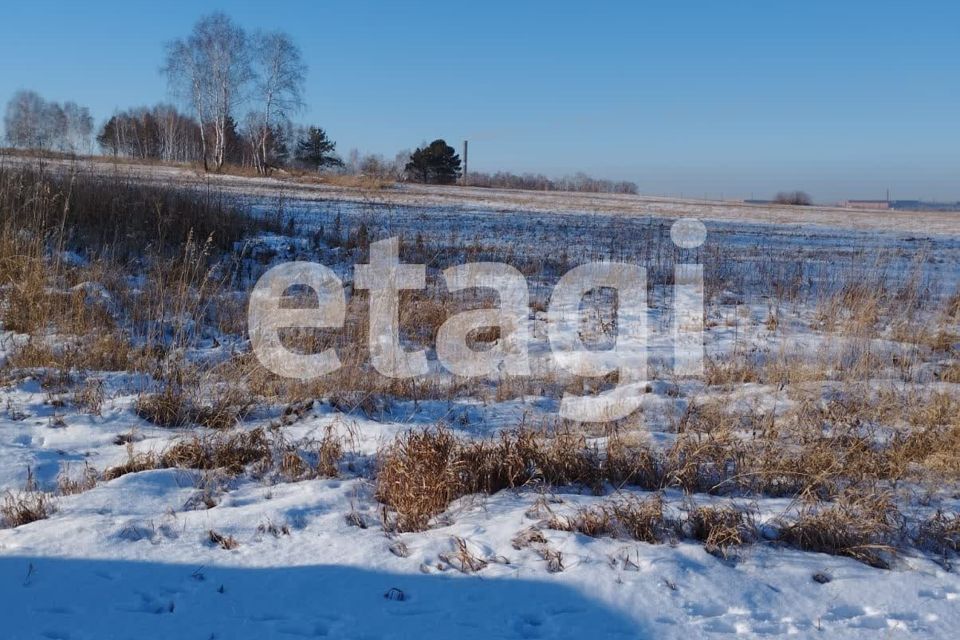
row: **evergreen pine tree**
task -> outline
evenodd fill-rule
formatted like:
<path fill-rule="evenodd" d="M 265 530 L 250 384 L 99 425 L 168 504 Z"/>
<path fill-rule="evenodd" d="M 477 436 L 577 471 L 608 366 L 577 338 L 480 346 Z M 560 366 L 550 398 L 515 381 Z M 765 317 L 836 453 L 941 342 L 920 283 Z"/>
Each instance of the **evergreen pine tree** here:
<path fill-rule="evenodd" d="M 342 166 L 343 162 L 334 152 L 336 143 L 330 140 L 324 130 L 318 127 L 310 127 L 305 136 L 297 142 L 296 159 L 306 165 L 313 167 L 318 171 L 327 166 Z"/>
<path fill-rule="evenodd" d="M 432 142 L 428 146 L 416 149 L 411 155 L 405 169 L 409 179 L 419 182 L 433 184 L 454 184 L 461 174 L 461 161 L 454 148 L 441 139 Z"/>

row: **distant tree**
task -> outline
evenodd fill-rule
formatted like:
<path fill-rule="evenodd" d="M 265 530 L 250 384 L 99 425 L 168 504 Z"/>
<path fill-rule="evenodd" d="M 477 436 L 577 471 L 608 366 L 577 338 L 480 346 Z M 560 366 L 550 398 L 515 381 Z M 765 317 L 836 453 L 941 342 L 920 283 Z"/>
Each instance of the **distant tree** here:
<path fill-rule="evenodd" d="M 270 127 L 266 140 L 266 148 L 267 150 L 265 159 L 267 166 L 274 166 L 279 167 L 284 166 L 288 163 L 290 155 L 287 128 L 281 125 Z"/>
<path fill-rule="evenodd" d="M 391 171 L 393 179 L 400 181 L 404 179 L 406 172 L 406 165 L 411 155 L 410 149 L 405 149 L 397 152 L 391 164 Z"/>
<path fill-rule="evenodd" d="M 208 137 L 212 137 L 212 150 L 215 165 L 218 171 L 226 161 L 228 140 L 228 122 L 237 103 L 242 99 L 244 89 L 253 77 L 246 33 L 225 14 L 217 12 L 198 20 L 188 38 L 175 40 L 167 45 L 166 61 L 163 69 L 173 90 L 191 103 L 200 126 L 204 168 L 208 170 Z"/>
<path fill-rule="evenodd" d="M 46 107 L 45 102 L 36 92 L 21 90 L 14 94 L 7 104 L 4 119 L 7 143 L 14 147 L 25 148 L 42 146 L 44 113 Z"/>
<path fill-rule="evenodd" d="M 47 101 L 33 91 L 18 91 L 7 104 L 4 120 L 7 140 L 11 146 L 25 148 L 48 148 L 70 153 L 89 150 L 93 125 L 93 121 L 88 109 L 69 101 L 63 104 Z"/>
<path fill-rule="evenodd" d="M 249 158 L 249 163 L 257 169 L 258 173 L 264 174 L 269 168 L 281 167 L 287 163 L 289 152 L 287 144 L 287 129 L 282 122 L 271 126 L 264 130 L 262 116 L 260 112 L 253 111 L 248 113 L 241 128 L 241 132 L 246 144 L 244 152 L 244 164 Z"/>
<path fill-rule="evenodd" d="M 812 198 L 805 191 L 792 191 L 788 192 L 781 192 L 777 193 L 773 201 L 778 204 L 805 206 L 810 206 L 812 203 Z"/>
<path fill-rule="evenodd" d="M 311 126 L 298 141 L 295 156 L 298 161 L 319 171 L 325 167 L 338 166 L 343 166 L 343 161 L 334 153 L 336 144 L 329 139 L 325 131 L 321 128 Z"/>
<path fill-rule="evenodd" d="M 45 102 L 44 107 L 41 127 L 42 133 L 42 146 L 52 149 L 67 151 L 65 142 L 69 135 L 69 124 L 65 110 L 61 105 L 55 102 Z"/>
<path fill-rule="evenodd" d="M 449 145 L 442 139 L 438 139 L 426 146 L 415 150 L 411 155 L 405 169 L 408 178 L 417 182 L 433 184 L 454 184 L 461 174 L 461 161 L 454 148 Z"/>
<path fill-rule="evenodd" d="M 103 125 L 96 137 L 96 141 L 102 152 L 115 156 L 119 156 L 121 152 L 120 138 L 119 133 L 118 117 L 114 115 Z"/>
<path fill-rule="evenodd" d="M 348 173 L 355 174 L 360 172 L 361 155 L 359 149 L 355 148 L 352 148 L 348 151 L 344 165 Z"/>
<path fill-rule="evenodd" d="M 373 154 L 368 154 L 360 158 L 357 169 L 360 174 L 380 178 L 390 178 L 392 174 L 392 166 L 381 155 Z"/>
<path fill-rule="evenodd" d="M 173 105 L 159 104 L 150 109 L 156 124 L 160 159 L 168 162 L 177 161 L 192 161 L 199 158 L 199 126 L 192 118 L 180 113 Z"/>
<path fill-rule="evenodd" d="M 520 175 L 504 171 L 497 171 L 496 173 L 472 172 L 470 176 L 470 185 L 476 187 L 499 188 L 545 191 L 568 191 L 623 194 L 637 194 L 639 189 L 636 183 L 629 181 L 616 181 L 604 179 L 594 178 L 582 173 L 556 179 L 551 179 L 541 174 L 528 173 Z"/>
<path fill-rule="evenodd" d="M 87 107 L 83 107 L 73 102 L 69 101 L 63 104 L 62 108 L 64 127 L 63 134 L 60 138 L 60 144 L 64 151 L 72 152 L 90 152 L 91 141 L 94 125 L 93 119 Z"/>
<path fill-rule="evenodd" d="M 269 147 L 271 138 L 276 142 L 278 126 L 287 121 L 290 115 L 301 108 L 303 104 L 302 95 L 306 69 L 299 49 L 286 34 L 279 32 L 259 33 L 254 36 L 254 51 L 253 60 L 256 77 L 254 96 L 256 100 L 256 110 L 250 131 L 257 139 L 254 156 L 254 163 L 259 173 L 265 174 L 271 165 L 271 151 Z"/>
<path fill-rule="evenodd" d="M 199 125 L 191 118 L 178 112 L 173 106 L 160 104 L 151 108 L 141 107 L 115 113 L 103 126 L 96 137 L 96 142 L 104 153 L 117 156 L 162 160 L 170 162 L 199 160 L 201 156 Z"/>
<path fill-rule="evenodd" d="M 239 131 L 237 123 L 232 116 L 227 116 L 223 124 L 223 130 L 222 134 L 223 140 L 222 163 L 226 163 L 236 165 L 240 165 L 244 164 L 244 156 L 245 146 L 243 137 Z"/>

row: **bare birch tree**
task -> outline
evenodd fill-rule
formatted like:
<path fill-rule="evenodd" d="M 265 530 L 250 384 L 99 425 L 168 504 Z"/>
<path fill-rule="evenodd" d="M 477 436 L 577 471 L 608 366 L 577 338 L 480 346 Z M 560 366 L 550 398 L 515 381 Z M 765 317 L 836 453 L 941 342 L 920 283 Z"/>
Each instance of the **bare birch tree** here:
<path fill-rule="evenodd" d="M 173 90 L 191 103 L 200 126 L 202 152 L 205 170 L 209 170 L 208 155 L 210 145 L 208 128 L 212 129 L 212 153 L 216 169 L 220 171 L 225 160 L 227 140 L 227 126 L 233 110 L 244 98 L 243 92 L 252 77 L 246 33 L 223 13 L 217 12 L 200 19 L 187 39 L 178 39 L 168 44 L 166 60 L 163 71 L 167 76 Z"/>
<path fill-rule="evenodd" d="M 32 91 L 18 91 L 7 104 L 4 121 L 7 141 L 12 147 L 27 148 L 32 147 L 41 148 L 44 142 L 43 138 L 46 103 L 38 94 Z"/>
<path fill-rule="evenodd" d="M 18 91 L 9 102 L 5 114 L 5 125 L 8 142 L 14 147 L 48 149 L 71 153 L 90 151 L 93 120 L 88 109 L 70 101 L 61 104 L 53 101 L 47 101 L 33 91 Z"/>
<path fill-rule="evenodd" d="M 256 110 L 252 116 L 254 121 L 248 124 L 255 139 L 254 150 L 254 162 L 259 173 L 265 174 L 269 168 L 270 151 L 268 144 L 273 131 L 294 112 L 302 108 L 303 104 L 302 94 L 306 71 L 299 48 L 294 44 L 287 34 L 280 32 L 256 33 L 254 40 L 254 66 L 256 78 L 255 88 Z"/>
<path fill-rule="evenodd" d="M 93 119 L 87 107 L 81 106 L 71 101 L 63 103 L 63 112 L 65 120 L 65 130 L 61 140 L 62 150 L 74 153 L 82 152 L 87 153 L 91 150 L 91 138 L 94 127 Z"/>
<path fill-rule="evenodd" d="M 172 92 L 191 105 L 199 125 L 202 162 L 205 171 L 209 171 L 207 129 L 210 121 L 209 84 L 205 76 L 204 65 L 200 48 L 195 45 L 192 35 L 188 40 L 179 39 L 168 44 L 165 64 L 161 70 L 167 77 Z"/>

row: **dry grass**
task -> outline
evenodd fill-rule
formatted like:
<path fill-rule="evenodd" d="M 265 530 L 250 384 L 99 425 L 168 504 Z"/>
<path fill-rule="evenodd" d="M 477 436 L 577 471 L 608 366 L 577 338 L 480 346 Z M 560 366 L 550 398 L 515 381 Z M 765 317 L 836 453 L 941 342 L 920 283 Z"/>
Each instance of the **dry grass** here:
<path fill-rule="evenodd" d="M 257 533 L 261 535 L 268 534 L 276 538 L 283 536 L 290 536 L 290 527 L 286 524 L 278 525 L 268 519 L 266 522 L 261 522 L 257 528 Z"/>
<path fill-rule="evenodd" d="M 141 300 L 117 309 L 116 302 L 130 302 L 125 279 L 131 264 L 144 260 L 156 272 L 177 273 L 177 265 L 189 265 L 191 261 L 209 266 L 223 259 L 239 240 L 257 230 L 279 230 L 277 220 L 255 218 L 244 211 L 226 205 L 222 199 L 183 190 L 140 185 L 116 179 L 82 174 L 59 175 L 27 167 L 0 167 L 0 296 L 4 304 L 2 316 L 5 328 L 35 335 L 52 326 L 64 334 L 85 337 L 91 334 L 101 336 L 99 347 L 94 339 L 92 349 L 108 355 L 111 348 L 103 340 L 119 341 L 112 335 L 117 319 L 148 308 L 155 319 L 156 307 Z M 195 284 L 180 277 L 162 281 L 164 291 Z M 119 351 L 105 368 L 125 368 L 127 348 Z M 66 250 L 83 257 L 81 261 L 64 259 Z M 80 346 L 80 352 L 91 350 L 89 342 Z M 147 291 L 158 280 L 150 276 Z"/>
<path fill-rule="evenodd" d="M 522 427 L 512 431 L 503 431 L 497 439 L 463 442 L 459 449 L 459 463 L 464 493 L 492 493 L 536 482 L 550 486 L 583 485 L 599 491 L 603 483 L 603 479 L 599 452 L 587 446 L 583 436 L 571 431 L 548 433 Z"/>
<path fill-rule="evenodd" d="M 52 347 L 46 340 L 36 337 L 32 337 L 12 352 L 6 362 L 12 369 L 29 369 L 46 368 L 66 370 L 121 371 L 132 367 L 133 350 L 128 339 L 120 333 L 105 333 L 97 329 L 92 329 L 90 334 Z"/>
<path fill-rule="evenodd" d="M 547 545 L 541 545 L 538 549 L 539 554 L 546 564 L 546 568 L 549 573 L 559 573 L 565 570 L 562 552 Z"/>
<path fill-rule="evenodd" d="M 907 478 L 921 467 L 952 477 L 960 470 L 960 460 L 952 453 L 960 439 L 960 425 L 956 416 L 960 403 L 951 395 L 904 391 L 873 393 L 868 390 L 853 390 L 823 404 L 802 399 L 795 407 L 777 420 L 761 415 L 732 413 L 713 406 L 693 407 L 678 422 L 679 435 L 673 445 L 661 453 L 653 454 L 663 462 L 642 461 L 643 467 L 664 469 L 663 486 L 679 486 L 688 492 L 735 493 L 775 496 L 811 495 L 822 498 L 834 496 L 851 486 L 870 486 L 879 481 L 895 482 Z M 910 424 L 909 428 L 893 430 L 885 425 Z"/>
<path fill-rule="evenodd" d="M 323 174 L 288 168 L 287 172 L 297 182 L 309 184 L 325 184 L 334 186 L 364 190 L 381 190 L 396 187 L 396 181 L 388 178 L 373 175 L 335 174 Z"/>
<path fill-rule="evenodd" d="M 949 318 L 955 321 L 960 321 L 960 288 L 959 287 L 955 293 L 947 299 L 945 307 L 945 315 Z"/>
<path fill-rule="evenodd" d="M 471 551 L 466 541 L 462 538 L 455 536 L 450 539 L 454 550 L 450 553 L 441 553 L 437 555 L 441 561 L 463 573 L 467 574 L 479 572 L 489 565 L 490 560 L 479 557 Z"/>
<path fill-rule="evenodd" d="M 74 391 L 71 399 L 74 405 L 80 409 L 96 416 L 100 416 L 106 397 L 103 380 L 93 378 L 89 378 L 80 388 Z"/>
<path fill-rule="evenodd" d="M 101 476 L 104 481 L 110 481 L 128 474 L 151 470 L 160 468 L 160 462 L 158 457 L 152 452 L 147 452 L 135 453 L 133 447 L 132 443 L 127 443 L 127 460 L 119 465 L 107 468 L 102 472 Z"/>
<path fill-rule="evenodd" d="M 513 549 L 520 550 L 539 544 L 547 544 L 547 540 L 540 529 L 536 527 L 530 527 L 521 531 L 513 538 L 512 543 Z"/>
<path fill-rule="evenodd" d="M 687 515 L 686 523 L 690 537 L 703 542 L 707 552 L 727 558 L 731 549 L 745 544 L 756 539 L 755 526 L 748 512 L 732 506 L 700 506 L 692 509 Z"/>
<path fill-rule="evenodd" d="M 0 518 L 4 527 L 15 528 L 36 521 L 48 518 L 57 508 L 51 496 L 45 492 L 33 490 L 27 490 L 19 492 L 9 491 L 4 492 L 2 504 L 0 504 Z"/>
<path fill-rule="evenodd" d="M 249 465 L 259 464 L 263 467 L 269 467 L 273 458 L 273 449 L 270 441 L 262 427 L 253 430 L 202 436 L 194 436 L 178 441 L 163 452 L 160 457 L 160 462 L 163 467 L 182 468 L 201 470 L 222 469 L 236 475 L 243 473 Z"/>
<path fill-rule="evenodd" d="M 206 472 L 222 472 L 232 477 L 249 472 L 256 477 L 264 477 L 271 474 L 286 481 L 295 481 L 307 478 L 334 477 L 339 473 L 338 464 L 343 455 L 343 441 L 332 428 L 328 428 L 320 440 L 313 439 L 292 443 L 285 441 L 279 431 L 269 432 L 261 427 L 250 430 L 220 431 L 205 435 L 195 435 L 178 440 L 158 454 L 153 452 L 134 453 L 132 444 L 127 444 L 128 458 L 123 464 L 105 469 L 102 474 L 103 481 L 109 481 L 130 473 L 166 468 L 188 469 Z"/>
<path fill-rule="evenodd" d="M 605 456 L 603 462 L 603 474 L 607 481 L 615 487 L 634 486 L 649 490 L 662 489 L 665 478 L 665 461 L 659 453 L 654 451 L 647 442 L 615 434 L 607 440 Z"/>
<path fill-rule="evenodd" d="M 225 430 L 238 426 L 247 416 L 254 405 L 254 401 L 239 388 L 231 387 L 221 387 L 208 402 L 193 408 L 190 417 L 192 421 L 201 426 L 213 429 Z"/>
<path fill-rule="evenodd" d="M 414 431 L 402 436 L 390 447 L 380 454 L 376 483 L 376 498 L 396 511 L 395 528 L 399 531 L 419 531 L 427 528 L 431 519 L 443 511 L 462 491 L 457 458 L 460 444 L 449 430 L 441 428 L 435 431 Z"/>
<path fill-rule="evenodd" d="M 918 547 L 936 554 L 943 558 L 955 555 L 960 551 L 960 515 L 945 513 L 938 510 L 935 514 L 919 524 L 915 540 Z"/>
<path fill-rule="evenodd" d="M 503 433 L 496 439 L 467 441 L 458 438 L 443 425 L 433 430 L 410 431 L 380 453 L 377 475 L 377 499 L 395 510 L 397 518 L 395 525 L 399 531 L 412 531 L 425 529 L 433 517 L 443 512 L 452 501 L 461 496 L 476 493 L 491 494 L 537 482 L 550 486 L 583 485 L 598 489 L 603 485 L 603 472 L 600 455 L 595 449 L 587 447 L 583 437 L 569 432 L 559 432 L 551 437 L 525 428 Z"/>
<path fill-rule="evenodd" d="M 538 527 L 530 527 L 516 534 L 512 541 L 513 549 L 520 550 L 531 548 L 546 562 L 547 571 L 551 573 L 557 573 L 562 572 L 565 568 L 563 562 L 563 556 L 562 552 L 550 546 L 549 542 Z"/>
<path fill-rule="evenodd" d="M 655 449 L 644 442 L 614 435 L 602 450 L 587 444 L 583 436 L 566 430 L 553 434 L 520 428 L 489 439 L 461 440 L 445 427 L 408 433 L 380 453 L 377 480 L 377 498 L 396 512 L 399 530 L 422 530 L 455 499 L 473 493 L 491 494 L 536 483 L 549 487 L 580 486 L 599 493 L 606 487 L 635 487 L 652 490 L 676 486 L 689 493 L 766 496 L 827 500 L 840 496 L 851 487 L 870 488 L 881 482 L 898 482 L 924 469 L 951 478 L 960 472 L 960 425 L 957 401 L 947 394 L 921 395 L 892 394 L 870 399 L 853 394 L 821 403 L 802 402 L 776 423 L 763 416 L 731 413 L 716 404 L 690 406 L 677 423 L 678 435 L 671 446 Z M 909 422 L 909 429 L 890 433 L 878 426 L 885 422 Z"/>
<path fill-rule="evenodd" d="M 706 382 L 710 385 L 728 385 L 760 382 L 760 372 L 757 365 L 746 358 L 727 357 L 722 359 L 708 359 L 705 364 Z"/>
<path fill-rule="evenodd" d="M 277 222 L 270 220 L 258 221 L 244 211 L 228 205 L 218 194 L 198 195 L 190 191 L 140 184 L 120 178 L 79 173 L 62 175 L 24 166 L 0 166 L 0 209 L 4 223 L 39 224 L 40 232 L 69 230 L 69 236 L 58 240 L 67 248 L 87 249 L 110 247 L 113 258 L 124 260 L 142 255 L 144 247 L 149 246 L 175 252 L 190 237 L 214 237 L 217 247 L 230 252 L 236 242 L 255 230 L 267 227 L 275 230 Z"/>
<path fill-rule="evenodd" d="M 235 244 L 253 232 L 280 231 L 278 218 L 254 216 L 213 193 L 141 185 L 116 178 L 79 173 L 50 173 L 32 167 L 0 167 L 0 317 L 5 329 L 26 333 L 31 337 L 8 355 L 4 366 L 16 375 L 35 370 L 84 371 L 144 371 L 164 380 L 165 387 L 157 395 L 142 398 L 136 408 L 145 418 L 171 427 L 194 422 L 217 428 L 232 427 L 250 409 L 250 396 L 225 397 L 215 385 L 199 387 L 207 394 L 184 403 L 176 381 L 179 364 L 168 356 L 204 338 L 205 326 L 219 323 L 214 302 L 242 256 L 234 255 Z M 76 406 L 97 414 L 104 400 L 102 390 L 92 386 L 74 394 Z M 142 276 L 141 285 L 131 287 L 131 277 Z"/>
<path fill-rule="evenodd" d="M 939 379 L 943 382 L 955 384 L 960 384 L 960 362 L 950 364 L 938 372 Z"/>
<path fill-rule="evenodd" d="M 166 379 L 158 392 L 141 395 L 135 403 L 135 412 L 142 418 L 161 427 L 180 428 L 193 424 L 214 429 L 225 430 L 238 426 L 253 408 L 255 401 L 241 381 L 233 379 L 234 371 L 201 370 L 197 368 L 170 364 L 165 375 Z"/>
<path fill-rule="evenodd" d="M 929 348 L 935 352 L 948 354 L 953 352 L 955 345 L 960 344 L 960 335 L 944 329 L 941 329 L 929 335 L 925 342 Z"/>
<path fill-rule="evenodd" d="M 335 477 L 339 475 L 339 464 L 344 454 L 344 438 L 339 435 L 333 425 L 328 425 L 320 439 L 310 439 L 291 443 L 283 439 L 277 431 L 273 434 L 273 465 L 278 476 L 284 480 L 290 482 L 321 477 Z"/>
<path fill-rule="evenodd" d="M 635 496 L 627 495 L 612 502 L 609 507 L 612 516 L 619 528 L 630 538 L 636 540 L 653 544 L 661 542 L 673 536 L 676 531 L 676 524 L 666 517 L 664 513 L 664 501 L 662 495 L 658 494 L 644 500 Z"/>
<path fill-rule="evenodd" d="M 757 540 L 758 536 L 751 511 L 729 505 L 688 508 L 685 519 L 678 521 L 665 516 L 663 497 L 658 494 L 645 500 L 630 494 L 580 509 L 568 517 L 555 514 L 546 506 L 538 511 L 548 516 L 540 526 L 596 537 L 612 536 L 659 544 L 681 534 L 703 542 L 708 552 L 726 558 L 732 550 Z M 843 470 L 838 471 L 833 501 L 814 500 L 803 503 L 795 517 L 780 519 L 779 540 L 801 549 L 850 557 L 874 567 L 889 567 L 904 537 L 906 522 L 888 491 L 840 489 Z M 415 432 L 402 438 L 402 448 L 392 450 L 388 455 L 402 458 L 402 473 L 395 459 L 380 470 L 378 497 L 397 509 L 397 529 L 418 530 L 428 527 L 431 517 L 445 510 L 450 502 L 464 492 L 463 478 L 490 477 L 491 468 L 481 464 L 482 473 L 464 463 L 457 452 L 462 444 L 446 430 L 435 432 Z M 957 515 L 940 513 L 919 524 L 915 538 L 917 546 L 945 556 L 957 552 L 960 541 Z M 780 470 L 801 463 L 798 473 L 809 481 L 837 464 L 837 456 L 825 454 L 822 442 L 816 449 L 780 462 L 765 462 Z M 533 548 L 556 570 L 562 570 L 562 555 L 550 548 L 538 526 L 520 532 L 513 541 L 515 549 Z M 890 456 L 918 457 L 924 454 L 905 452 L 912 447 L 924 448 L 938 445 L 896 442 L 890 445 Z M 519 476 L 493 474 L 502 480 L 485 486 L 506 488 Z M 806 482 L 795 486 L 798 496 L 810 496 Z M 513 467 L 508 456 L 503 458 L 504 465 L 496 467 L 498 474 Z M 859 444 L 849 443 L 850 450 L 838 454 L 841 458 L 861 449 Z M 648 460 L 652 451 L 641 446 L 641 457 Z M 924 416 L 922 420 L 937 424 L 938 417 Z M 490 442 L 474 446 L 494 448 Z M 648 461 L 636 466 L 646 468 Z"/>
<path fill-rule="evenodd" d="M 219 547 L 225 550 L 234 550 L 239 548 L 240 544 L 233 536 L 221 534 L 212 529 L 208 531 L 208 539 L 211 544 Z"/>
<path fill-rule="evenodd" d="M 344 446 L 343 439 L 337 434 L 332 426 L 328 426 L 322 438 L 302 445 L 301 449 L 305 452 L 308 459 L 308 468 L 312 477 L 336 477 L 339 473 L 339 465 L 344 453 Z"/>
<path fill-rule="evenodd" d="M 688 510 L 685 518 L 681 520 L 673 519 L 665 515 L 665 500 L 659 493 L 645 499 L 627 494 L 578 510 L 571 516 L 551 515 L 544 525 L 552 529 L 575 532 L 592 537 L 608 536 L 635 540 L 655 544 L 671 541 L 684 534 L 693 539 L 702 541 L 709 553 L 726 558 L 732 549 L 756 540 L 755 527 L 749 512 L 728 505 L 692 507 Z M 527 541 L 529 535 L 516 539 Z"/>
<path fill-rule="evenodd" d="M 490 494 L 535 483 L 546 488 L 577 486 L 599 491 L 630 486 L 653 490 L 675 486 L 689 493 L 795 497 L 802 506 L 796 518 L 781 520 L 781 540 L 799 548 L 849 556 L 873 566 L 887 566 L 903 536 L 904 521 L 886 488 L 929 474 L 938 479 L 960 477 L 960 404 L 953 394 L 893 388 L 872 392 L 850 387 L 821 402 L 800 395 L 793 408 L 779 416 L 730 410 L 719 403 L 694 404 L 676 421 L 677 439 L 666 447 L 654 448 L 645 440 L 613 434 L 601 450 L 570 431 L 538 432 L 522 427 L 489 439 L 463 441 L 446 428 L 408 432 L 380 453 L 376 497 L 394 512 L 387 526 L 403 531 L 423 530 L 457 498 L 474 493 Z M 558 516 L 547 510 L 549 527 L 594 536 L 616 536 L 657 543 L 681 534 L 703 542 L 708 551 L 722 557 L 758 538 L 750 511 L 730 506 L 691 508 L 681 522 L 664 516 L 662 497 L 643 500 L 628 496 L 583 509 L 571 516 Z M 950 546 L 950 520 L 924 524 L 925 540 L 936 539 L 938 524 Z M 523 547 L 541 543 L 535 532 L 519 543 Z"/>
<path fill-rule="evenodd" d="M 795 521 L 782 527 L 779 538 L 787 543 L 804 550 L 850 557 L 874 567 L 889 568 L 897 547 L 903 526 L 903 519 L 889 494 L 846 494 L 835 503 L 815 503 L 803 506 Z"/>
<path fill-rule="evenodd" d="M 907 414 L 906 420 L 910 426 L 909 430 L 899 435 L 887 448 L 890 461 L 889 467 L 896 472 L 895 477 L 906 476 L 911 468 L 918 467 L 935 475 L 939 481 L 955 481 L 960 479 L 960 401 L 950 395 L 939 393 L 928 396 L 921 402 L 905 406 Z"/>
<path fill-rule="evenodd" d="M 172 428 L 184 427 L 191 422 L 191 408 L 183 391 L 167 384 L 161 392 L 140 396 L 134 406 L 135 413 L 142 418 L 158 426 Z"/>
<path fill-rule="evenodd" d="M 544 523 L 551 529 L 575 532 L 591 537 L 611 536 L 625 538 L 655 544 L 664 542 L 677 533 L 677 523 L 665 517 L 663 497 L 658 494 L 646 499 L 631 495 L 627 495 L 589 507 L 580 509 L 571 516 L 553 516 Z"/>
<path fill-rule="evenodd" d="M 57 479 L 57 491 L 58 495 L 63 496 L 79 494 L 94 488 L 99 480 L 99 474 L 95 468 L 85 463 L 82 472 L 78 475 L 72 474 L 69 464 L 62 468 Z"/>

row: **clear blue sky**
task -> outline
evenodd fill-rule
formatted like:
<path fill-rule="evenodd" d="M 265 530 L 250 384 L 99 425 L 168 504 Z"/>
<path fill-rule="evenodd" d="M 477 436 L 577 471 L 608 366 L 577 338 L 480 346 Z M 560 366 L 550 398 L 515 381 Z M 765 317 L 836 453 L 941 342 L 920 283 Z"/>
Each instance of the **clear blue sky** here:
<path fill-rule="evenodd" d="M 580 169 L 599 176 L 636 180 L 643 192 L 764 197 L 779 189 L 807 189 L 819 200 L 882 196 L 889 186 L 893 197 L 960 198 L 960 4 L 950 0 L 905 2 L 866 1 L 538 2 L 356 2 L 178 2 L 5 2 L 0 11 L 0 102 L 20 88 L 30 88 L 53 100 L 71 99 L 89 106 L 100 123 L 115 109 L 167 100 L 166 85 L 159 73 L 164 42 L 187 33 L 198 17 L 220 7 L 246 28 L 285 29 L 301 47 L 310 68 L 306 96 L 310 107 L 297 119 L 326 127 L 344 154 L 351 148 L 388 154 L 440 136 L 457 146 L 465 137 L 471 141 L 471 168 L 537 171 L 556 176 Z"/>

